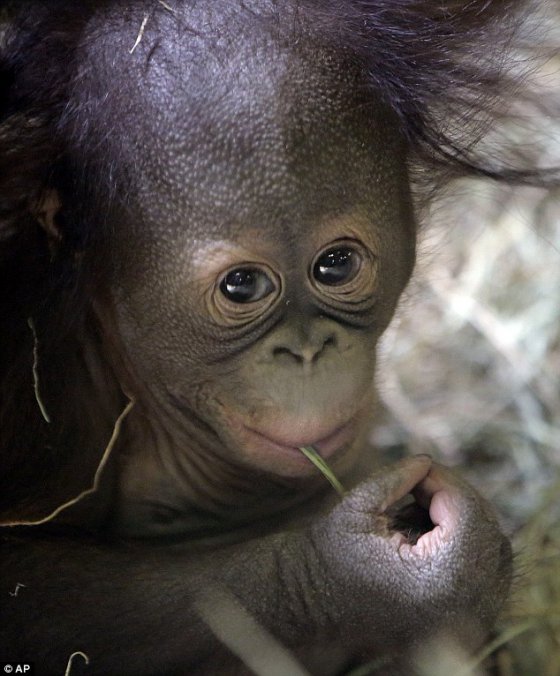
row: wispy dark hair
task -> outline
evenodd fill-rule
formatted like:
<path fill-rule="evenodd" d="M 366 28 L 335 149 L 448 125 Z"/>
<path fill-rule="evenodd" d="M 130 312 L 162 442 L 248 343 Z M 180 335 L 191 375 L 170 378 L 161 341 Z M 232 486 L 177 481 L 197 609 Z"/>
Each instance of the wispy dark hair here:
<path fill-rule="evenodd" d="M 382 99 L 398 117 L 401 133 L 406 139 L 415 158 L 428 166 L 444 167 L 455 174 L 479 174 L 506 181 L 543 181 L 557 177 L 526 166 L 512 166 L 501 157 L 487 157 L 477 144 L 495 118 L 505 113 L 508 104 L 519 92 L 519 81 L 511 76 L 516 36 L 529 8 L 523 0 L 291 0 L 264 1 L 260 21 L 272 18 L 281 24 L 283 15 L 304 26 L 304 36 L 353 60 L 362 70 L 364 87 L 370 88 L 372 99 Z M 92 14 L 112 5 L 126 8 L 148 4 L 112 0 L 73 2 L 58 0 L 26 2 L 12 0 L 4 11 L 7 17 L 11 6 L 13 18 L 5 31 L 0 47 L 0 230 L 5 234 L 14 227 L 20 213 L 27 211 L 31 196 L 39 195 L 55 163 L 75 139 L 67 137 L 73 111 L 68 109 L 67 91 L 73 86 L 73 55 Z M 257 3 L 239 1 L 241 10 L 246 9 L 248 21 L 255 20 Z"/>
<path fill-rule="evenodd" d="M 492 160 L 477 154 L 477 142 L 494 117 L 504 111 L 508 97 L 516 95 L 518 85 L 509 67 L 524 10 L 522 2 L 507 0 L 479 0 L 440 2 L 408 0 L 348 3 L 348 9 L 341 23 L 340 40 L 346 40 L 363 64 L 373 90 L 378 93 L 399 116 L 402 131 L 417 154 L 423 161 L 435 163 L 465 174 L 480 174 L 503 180 L 525 179 L 531 175 L 530 167 L 514 169 L 501 165 L 498 157 Z"/>

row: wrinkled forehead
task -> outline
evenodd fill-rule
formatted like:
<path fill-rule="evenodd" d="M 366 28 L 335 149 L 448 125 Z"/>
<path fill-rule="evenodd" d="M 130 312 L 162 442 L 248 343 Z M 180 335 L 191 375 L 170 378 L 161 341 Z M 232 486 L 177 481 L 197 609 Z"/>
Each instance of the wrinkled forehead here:
<path fill-rule="evenodd" d="M 303 24 L 290 36 L 274 31 L 266 20 L 242 22 L 241 10 L 218 14 L 204 3 L 182 8 L 180 17 L 161 12 L 146 19 L 136 14 L 137 35 L 130 25 L 133 21 L 113 23 L 113 29 L 122 33 L 118 56 L 113 49 L 96 58 L 101 87 L 107 91 L 107 109 L 112 111 L 116 155 L 129 171 L 131 201 L 147 219 L 172 225 L 198 224 L 207 232 L 256 226 L 276 231 L 279 218 L 284 226 L 316 217 L 318 211 L 332 213 L 349 209 L 384 181 L 399 181 L 395 167 L 403 165 L 401 143 L 392 133 L 388 114 L 362 92 L 358 74 L 343 58 L 321 48 L 310 49 Z M 131 41 L 131 49 L 141 34 L 141 39 L 132 53 L 123 47 Z"/>

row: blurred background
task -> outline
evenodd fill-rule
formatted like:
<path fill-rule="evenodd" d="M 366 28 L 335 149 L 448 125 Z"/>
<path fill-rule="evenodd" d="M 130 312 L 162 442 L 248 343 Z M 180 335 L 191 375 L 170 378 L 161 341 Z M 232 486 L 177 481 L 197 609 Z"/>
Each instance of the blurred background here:
<path fill-rule="evenodd" d="M 418 268 L 399 314 L 386 335 L 381 352 L 379 379 L 383 411 L 373 439 L 389 459 L 397 457 L 407 450 L 430 453 L 447 465 L 458 465 L 466 477 L 496 506 L 506 531 L 512 536 L 518 564 L 514 596 L 487 651 L 495 653 L 480 671 L 507 676 L 560 676 L 560 188 L 545 189 L 499 186 L 490 182 L 470 179 L 454 183 L 434 205 L 422 233 Z M 516 113 L 518 123 L 504 130 L 542 166 L 560 165 L 560 14 L 552 4 L 551 9 L 557 12 L 549 33 L 550 52 L 545 64 L 532 74 L 540 92 L 537 105 L 524 103 Z M 472 673 L 470 669 L 456 671 L 453 656 L 425 667 L 425 675 Z"/>

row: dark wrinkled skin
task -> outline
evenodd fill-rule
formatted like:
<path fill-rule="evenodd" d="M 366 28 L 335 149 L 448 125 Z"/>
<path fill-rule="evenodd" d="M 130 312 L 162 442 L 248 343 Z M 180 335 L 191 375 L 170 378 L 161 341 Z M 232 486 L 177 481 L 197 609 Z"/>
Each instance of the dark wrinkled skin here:
<path fill-rule="evenodd" d="M 476 648 L 492 625 L 509 589 L 511 549 L 486 504 L 471 487 L 423 456 L 375 472 L 375 456 L 367 448 L 368 413 L 372 409 L 376 342 L 390 320 L 413 267 L 415 231 L 406 167 L 406 152 L 387 110 L 363 105 L 351 68 L 329 54 L 274 40 L 264 31 L 245 31 L 223 12 L 181 9 L 191 25 L 203 25 L 203 18 L 233 39 L 226 58 L 214 59 L 201 40 L 175 29 L 174 19 L 163 13 L 158 22 L 159 43 L 146 67 L 151 36 L 130 56 L 143 12 L 121 19 L 118 12 L 100 12 L 89 27 L 92 38 L 81 47 L 80 85 L 68 96 L 84 100 L 104 91 L 103 104 L 87 106 L 90 149 L 101 136 L 130 180 L 127 209 L 113 208 L 106 232 L 85 255 L 99 271 L 90 313 L 102 341 L 83 341 L 91 378 L 106 388 L 109 413 L 100 425 L 106 438 L 127 401 L 121 390 L 134 402 L 97 495 L 58 516 L 59 530 L 50 533 L 34 528 L 5 529 L 0 575 L 1 607 L 0 659 L 34 660 L 40 673 L 63 673 L 70 654 L 78 650 L 89 655 L 88 674 L 244 673 L 245 668 L 208 627 L 216 597 L 239 605 L 314 674 L 334 674 L 376 656 L 394 660 L 387 673 L 410 672 L 415 648 L 443 631 L 471 650 Z M 358 249 L 363 261 L 357 288 L 319 289 L 310 278 L 317 255 L 341 239 Z M 218 285 L 226 270 L 249 264 L 267 271 L 276 289 L 261 301 L 237 307 L 225 306 Z M 410 492 L 431 517 L 431 530 L 418 539 L 397 535 L 385 510 Z M 336 474 L 350 490 L 341 500 L 293 447 L 320 442 L 334 433 L 341 436 L 322 448 Z M 42 225 L 53 235 L 57 209 L 41 216 Z M 96 537 L 81 537 L 82 525 L 96 529 Z M 65 209 L 65 196 L 52 191 Z M 23 583 L 16 597 L 7 595 Z"/>

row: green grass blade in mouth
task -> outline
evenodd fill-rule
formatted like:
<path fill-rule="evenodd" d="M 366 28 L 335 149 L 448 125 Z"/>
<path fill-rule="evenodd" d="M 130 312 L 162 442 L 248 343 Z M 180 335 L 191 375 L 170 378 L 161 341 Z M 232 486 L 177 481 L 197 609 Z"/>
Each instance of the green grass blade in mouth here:
<path fill-rule="evenodd" d="M 312 446 L 303 446 L 298 449 L 314 464 L 330 483 L 340 496 L 344 496 L 345 492 L 344 488 L 326 462 Z"/>

